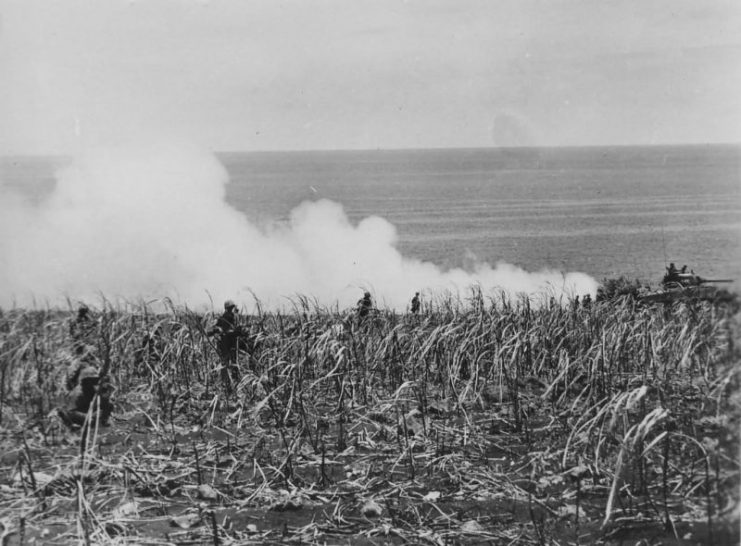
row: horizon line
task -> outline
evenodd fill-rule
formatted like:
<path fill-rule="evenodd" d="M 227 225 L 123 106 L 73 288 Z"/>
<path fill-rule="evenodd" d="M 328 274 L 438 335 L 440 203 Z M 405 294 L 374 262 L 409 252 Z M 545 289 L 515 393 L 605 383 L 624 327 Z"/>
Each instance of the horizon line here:
<path fill-rule="evenodd" d="M 542 150 L 547 149 L 590 149 L 641 148 L 693 148 L 706 146 L 711 147 L 741 147 L 741 141 L 737 142 L 694 142 L 672 143 L 636 144 L 600 144 L 566 145 L 518 146 L 456 146 L 448 147 L 442 146 L 385 148 L 381 147 L 371 148 L 322 148 L 300 149 L 208 149 L 216 155 L 235 154 L 307 153 L 400 152 L 449 151 L 493 151 L 497 150 L 508 151 Z M 31 157 L 63 158 L 74 156 L 74 153 L 56 153 L 20 152 L 14 153 L 0 154 L 0 158 L 9 159 Z"/>
<path fill-rule="evenodd" d="M 398 152 L 433 151 L 456 150 L 460 151 L 471 150 L 533 150 L 556 149 L 577 149 L 592 148 L 596 149 L 615 148 L 671 148 L 713 146 L 720 147 L 741 147 L 741 141 L 737 142 L 696 142 L 674 143 L 644 144 L 602 144 L 568 145 L 517 146 L 459 146 L 447 147 L 441 146 L 421 147 L 417 148 L 413 147 L 385 148 L 380 147 L 374 148 L 341 148 L 287 149 L 239 150 L 213 150 L 217 154 L 266 153 L 299 153 L 348 152 Z"/>

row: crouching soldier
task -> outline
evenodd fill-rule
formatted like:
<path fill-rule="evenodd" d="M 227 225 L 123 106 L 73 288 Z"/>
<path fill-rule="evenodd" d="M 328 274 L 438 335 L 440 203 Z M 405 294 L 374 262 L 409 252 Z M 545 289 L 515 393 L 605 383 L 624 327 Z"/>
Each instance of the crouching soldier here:
<path fill-rule="evenodd" d="M 70 362 L 66 378 L 66 385 L 67 391 L 72 391 L 80 382 L 80 376 L 83 370 L 87 368 L 97 368 L 97 359 L 94 353 L 84 351 L 81 355 L 73 357 Z"/>
<path fill-rule="evenodd" d="M 79 384 L 69 393 L 72 401 L 71 408 L 59 410 L 59 415 L 66 425 L 73 429 L 83 427 L 88 413 L 92 408 L 91 422 L 95 422 L 96 418 L 104 426 L 108 426 L 113 407 L 110 397 L 112 389 L 106 380 L 101 381 L 98 369 L 93 367 L 86 367 L 79 373 Z M 97 395 L 98 401 L 93 403 Z"/>

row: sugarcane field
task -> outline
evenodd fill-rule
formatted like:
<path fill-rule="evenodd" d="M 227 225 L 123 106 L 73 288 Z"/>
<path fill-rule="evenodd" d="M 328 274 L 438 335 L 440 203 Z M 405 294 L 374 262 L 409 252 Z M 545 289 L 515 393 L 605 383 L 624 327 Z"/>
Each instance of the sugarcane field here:
<path fill-rule="evenodd" d="M 286 312 L 264 311 L 256 300 L 245 313 L 242 301 L 205 313 L 169 303 L 70 302 L 67 308 L 3 309 L 0 318 L 0 529 L 3 545 L 47 544 L 228 545 L 271 544 L 453 545 L 493 544 L 560 545 L 737 544 L 739 540 L 739 419 L 741 415 L 739 309 L 736 298 L 648 305 L 628 296 L 584 302 L 493 301 L 473 289 L 469 297 L 432 299 L 408 313 L 360 306 L 358 311 L 326 308 L 298 296 Z M 233 330 L 227 335 L 224 319 L 228 312 Z"/>

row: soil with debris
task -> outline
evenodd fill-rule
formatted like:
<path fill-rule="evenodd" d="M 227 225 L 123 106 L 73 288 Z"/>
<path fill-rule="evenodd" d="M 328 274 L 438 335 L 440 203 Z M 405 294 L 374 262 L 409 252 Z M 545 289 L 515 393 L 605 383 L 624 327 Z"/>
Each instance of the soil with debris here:
<path fill-rule="evenodd" d="M 736 314 L 704 304 L 697 308 L 647 309 L 596 307 L 587 310 L 523 309 L 407 317 L 389 314 L 367 324 L 336 327 L 339 319 L 328 313 L 306 317 L 263 316 L 251 352 L 242 354 L 240 384 L 226 385 L 217 354 L 201 331 L 206 318 L 179 312 L 159 317 L 162 346 L 156 358 L 143 362 L 132 354 L 142 330 L 142 314 L 114 309 L 101 319 L 101 360 L 109 358 L 116 410 L 108 428 L 92 422 L 86 434 L 67 430 L 54 413 L 63 393 L 58 356 L 68 342 L 61 333 L 64 316 L 4 315 L 0 330 L 4 350 L 0 442 L 0 523 L 3 544 L 416 544 L 738 544 L 739 363 Z"/>

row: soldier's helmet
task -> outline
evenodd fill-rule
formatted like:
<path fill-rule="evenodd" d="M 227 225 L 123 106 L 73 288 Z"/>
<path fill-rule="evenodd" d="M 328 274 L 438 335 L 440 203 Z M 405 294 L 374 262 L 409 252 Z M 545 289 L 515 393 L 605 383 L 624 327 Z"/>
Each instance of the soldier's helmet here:
<path fill-rule="evenodd" d="M 87 380 L 93 380 L 98 381 L 100 376 L 99 371 L 96 367 L 88 366 L 83 369 L 80 373 L 79 379 L 80 383 Z"/>
<path fill-rule="evenodd" d="M 236 309 L 237 306 L 236 305 L 232 300 L 226 300 L 224 304 L 224 309 L 228 311 L 232 309 Z"/>
<path fill-rule="evenodd" d="M 81 303 L 78 308 L 78 315 L 80 316 L 84 316 L 88 314 L 89 312 L 89 308 L 86 304 L 82 303 Z"/>
<path fill-rule="evenodd" d="M 370 292 L 365 291 L 367 292 L 364 293 L 364 297 L 366 298 L 370 298 L 371 296 Z"/>

